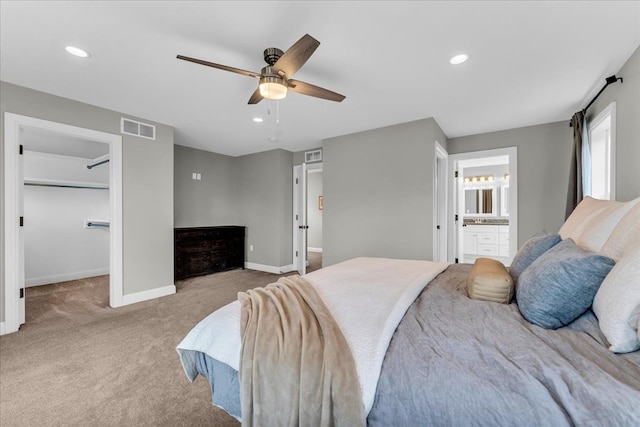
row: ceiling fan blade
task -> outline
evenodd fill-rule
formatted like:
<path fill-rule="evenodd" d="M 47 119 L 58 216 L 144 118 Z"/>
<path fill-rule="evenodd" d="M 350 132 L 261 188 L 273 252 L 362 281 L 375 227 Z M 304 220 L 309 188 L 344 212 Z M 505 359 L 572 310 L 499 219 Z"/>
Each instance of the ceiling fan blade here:
<path fill-rule="evenodd" d="M 256 104 L 260 102 L 263 98 L 263 97 L 260 93 L 260 88 L 258 87 L 254 93 L 251 96 L 248 102 L 248 104 Z"/>
<path fill-rule="evenodd" d="M 296 80 L 288 80 L 288 86 L 289 90 L 305 95 L 316 97 L 333 101 L 340 102 L 344 100 L 345 96 L 317 86 L 311 84 Z"/>
<path fill-rule="evenodd" d="M 307 33 L 284 53 L 273 66 L 276 70 L 280 70 L 283 72 L 287 79 L 293 76 L 293 74 L 299 70 L 314 52 L 321 43 L 309 35 Z"/>
<path fill-rule="evenodd" d="M 177 55 L 177 59 L 179 59 L 199 64 L 232 72 L 255 78 L 259 78 L 262 76 L 258 73 L 257 73 L 240 69 L 223 65 L 210 62 L 180 55 Z"/>

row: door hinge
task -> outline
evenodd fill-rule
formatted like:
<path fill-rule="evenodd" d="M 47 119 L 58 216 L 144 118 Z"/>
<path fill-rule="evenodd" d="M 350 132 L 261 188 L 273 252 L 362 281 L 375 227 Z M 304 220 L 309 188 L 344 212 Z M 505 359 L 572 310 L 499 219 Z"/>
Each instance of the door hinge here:
<path fill-rule="evenodd" d="M 19 224 L 21 227 L 24 226 L 24 218 L 25 217 L 21 216 L 19 222 Z"/>
<path fill-rule="evenodd" d="M 23 146 L 21 143 L 19 146 L 19 154 L 22 155 L 23 155 Z"/>
<path fill-rule="evenodd" d="M 455 214 L 455 216 L 454 220 L 457 221 L 458 221 L 458 214 Z"/>
<path fill-rule="evenodd" d="M 296 178 L 295 183 L 298 184 L 298 178 Z"/>
<path fill-rule="evenodd" d="M 297 214 L 295 219 L 296 219 L 297 222 L 298 218 L 298 216 Z"/>
<path fill-rule="evenodd" d="M 440 225 L 437 225 L 436 228 L 438 230 L 442 229 L 441 228 Z"/>
<path fill-rule="evenodd" d="M 295 256 L 298 257 L 298 251 L 296 251 Z"/>
<path fill-rule="evenodd" d="M 19 293 L 19 298 L 22 298 L 20 299 L 24 298 L 24 288 L 20 288 Z"/>
<path fill-rule="evenodd" d="M 456 264 L 460 262 L 459 261 L 458 258 L 455 258 L 455 262 Z"/>
<path fill-rule="evenodd" d="M 458 173 L 459 175 L 458 171 L 455 171 L 454 173 L 454 177 L 457 178 L 458 178 Z"/>

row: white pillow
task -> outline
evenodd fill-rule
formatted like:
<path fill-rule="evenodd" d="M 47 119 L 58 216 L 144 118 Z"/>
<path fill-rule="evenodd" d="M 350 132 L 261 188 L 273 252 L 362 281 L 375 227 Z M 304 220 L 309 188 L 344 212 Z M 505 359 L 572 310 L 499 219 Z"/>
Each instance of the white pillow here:
<path fill-rule="evenodd" d="M 640 348 L 639 324 L 640 320 L 640 244 L 637 244 L 623 255 L 604 280 L 594 299 L 593 310 L 599 321 L 599 327 L 611 345 L 609 349 L 617 353 L 624 353 L 634 351 Z"/>
<path fill-rule="evenodd" d="M 628 202 L 622 202 L 594 199 L 590 197 L 585 197 L 578 205 L 561 228 L 559 232 L 563 240 L 569 238 L 573 239 L 576 244 L 582 248 L 590 250 L 599 254 L 602 248 L 619 222 L 627 212 L 640 202 L 640 197 Z"/>
<path fill-rule="evenodd" d="M 638 203 L 626 214 L 618 224 L 602 248 L 601 254 L 618 261 L 623 255 L 634 247 L 640 246 L 640 203 Z"/>

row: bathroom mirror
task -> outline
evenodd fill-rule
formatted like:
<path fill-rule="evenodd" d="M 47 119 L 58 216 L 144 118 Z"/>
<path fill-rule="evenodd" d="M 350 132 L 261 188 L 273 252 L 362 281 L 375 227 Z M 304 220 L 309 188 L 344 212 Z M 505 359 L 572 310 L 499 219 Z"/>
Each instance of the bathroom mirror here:
<path fill-rule="evenodd" d="M 489 187 L 487 188 L 475 188 L 471 189 L 469 188 L 465 189 L 465 202 L 464 211 L 466 215 L 489 216 L 497 216 L 496 201 L 496 187 Z"/>

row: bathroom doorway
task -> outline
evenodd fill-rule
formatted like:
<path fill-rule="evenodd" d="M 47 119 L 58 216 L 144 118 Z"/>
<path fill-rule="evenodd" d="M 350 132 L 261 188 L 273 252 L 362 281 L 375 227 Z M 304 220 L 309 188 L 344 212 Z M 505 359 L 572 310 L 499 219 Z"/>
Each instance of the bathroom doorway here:
<path fill-rule="evenodd" d="M 450 221 L 451 230 L 450 239 L 452 243 L 449 258 L 451 262 L 472 263 L 480 257 L 497 259 L 508 267 L 517 250 L 517 226 L 518 222 L 517 203 L 517 147 L 458 154 L 449 156 L 450 167 L 454 175 L 449 192 L 452 196 L 450 204 L 452 215 Z"/>

